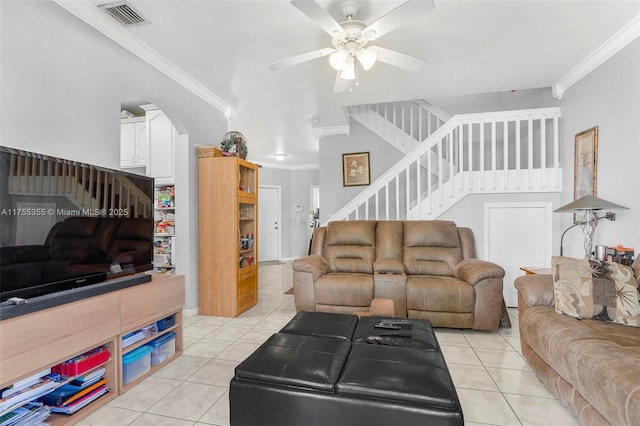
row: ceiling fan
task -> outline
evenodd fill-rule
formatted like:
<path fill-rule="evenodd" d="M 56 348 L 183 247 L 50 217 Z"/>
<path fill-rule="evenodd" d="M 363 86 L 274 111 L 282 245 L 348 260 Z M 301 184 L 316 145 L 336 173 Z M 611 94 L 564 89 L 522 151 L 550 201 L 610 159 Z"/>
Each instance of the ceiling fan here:
<path fill-rule="evenodd" d="M 434 7 L 433 0 L 409 0 L 399 6 L 369 25 L 355 19 L 360 5 L 354 1 L 345 1 L 340 7 L 340 11 L 345 18 L 344 22 L 339 23 L 314 0 L 291 0 L 292 4 L 330 35 L 333 48 L 325 48 L 316 50 L 275 62 L 270 64 L 270 68 L 276 70 L 288 67 L 322 57 L 329 56 L 329 61 L 332 67 L 338 71 L 334 88 L 335 93 L 342 92 L 350 88 L 350 82 L 357 79 L 357 68 L 359 64 L 364 70 L 368 70 L 378 61 L 400 68 L 411 71 L 416 71 L 425 63 L 423 59 L 378 46 L 367 46 L 368 43 L 384 35 L 412 19 L 431 11 Z"/>

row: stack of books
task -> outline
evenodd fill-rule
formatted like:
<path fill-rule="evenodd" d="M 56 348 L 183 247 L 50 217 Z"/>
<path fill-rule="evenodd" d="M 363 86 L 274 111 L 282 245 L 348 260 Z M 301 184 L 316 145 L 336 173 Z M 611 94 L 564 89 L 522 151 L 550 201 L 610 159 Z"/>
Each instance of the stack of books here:
<path fill-rule="evenodd" d="M 36 399 L 46 394 L 59 385 L 59 375 L 55 374 L 48 374 L 41 377 L 31 377 L 8 388 L 2 389 L 0 400 L 0 416 L 4 417 L 4 415 L 15 410 L 28 402 Z"/>
<path fill-rule="evenodd" d="M 0 426 L 28 426 L 44 424 L 43 422 L 49 417 L 51 413 L 49 407 L 41 403 L 27 403 L 27 404 L 7 413 L 0 415 Z"/>
<path fill-rule="evenodd" d="M 38 399 L 38 401 L 43 403 L 51 407 L 51 412 L 55 413 L 72 414 L 109 391 L 107 384 L 108 380 L 104 376 L 105 368 L 100 368 L 82 376 L 78 377 L 67 384 L 61 386 Z"/>

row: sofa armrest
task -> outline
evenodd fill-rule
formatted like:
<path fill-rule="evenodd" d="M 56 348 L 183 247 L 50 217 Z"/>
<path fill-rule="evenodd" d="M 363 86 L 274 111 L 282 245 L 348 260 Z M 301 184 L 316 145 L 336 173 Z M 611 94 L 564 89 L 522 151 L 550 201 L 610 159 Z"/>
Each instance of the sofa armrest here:
<path fill-rule="evenodd" d="M 497 278 L 501 279 L 504 278 L 505 272 L 503 268 L 496 264 L 486 261 L 475 259 L 466 259 L 457 264 L 454 270 L 454 277 L 466 282 L 474 286 L 478 283 L 486 279 Z"/>
<path fill-rule="evenodd" d="M 535 274 L 517 277 L 514 283 L 514 285 L 520 294 L 522 300 L 529 306 L 555 306 L 553 280 L 551 274 Z"/>
<path fill-rule="evenodd" d="M 329 272 L 329 262 L 323 257 L 319 255 L 310 255 L 305 257 L 298 259 L 294 261 L 292 267 L 294 272 L 307 272 L 312 274 L 314 282 L 321 276 Z"/>
<path fill-rule="evenodd" d="M 150 251 L 145 250 L 139 250 L 137 251 L 133 251 L 121 253 L 112 260 L 111 264 L 128 265 L 140 265 L 148 263 L 151 263 L 152 260 Z"/>
<path fill-rule="evenodd" d="M 292 266 L 293 272 L 293 278 L 294 300 L 297 311 L 309 311 L 311 312 L 316 310 L 314 284 L 317 279 L 329 272 L 329 262 L 323 257 L 319 255 L 311 255 L 295 260 Z"/>
<path fill-rule="evenodd" d="M 375 273 L 390 274 L 404 274 L 405 272 L 404 265 L 400 260 L 396 259 L 377 259 L 373 265 L 373 269 Z"/>

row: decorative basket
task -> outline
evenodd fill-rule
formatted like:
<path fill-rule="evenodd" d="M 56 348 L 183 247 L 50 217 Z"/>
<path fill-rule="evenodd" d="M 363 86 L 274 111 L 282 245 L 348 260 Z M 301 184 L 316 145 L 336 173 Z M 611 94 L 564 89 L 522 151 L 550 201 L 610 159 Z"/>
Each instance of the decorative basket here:
<path fill-rule="evenodd" d="M 197 145 L 196 148 L 197 157 L 200 158 L 221 157 L 224 155 L 223 154 L 222 150 L 217 147 L 213 146 L 205 146 Z"/>

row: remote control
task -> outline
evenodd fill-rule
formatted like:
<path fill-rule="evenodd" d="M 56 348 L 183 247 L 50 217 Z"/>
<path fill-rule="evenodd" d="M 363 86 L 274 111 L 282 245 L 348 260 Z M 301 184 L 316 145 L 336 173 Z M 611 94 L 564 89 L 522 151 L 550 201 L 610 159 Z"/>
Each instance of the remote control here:
<path fill-rule="evenodd" d="M 388 324 L 378 323 L 373 325 L 374 328 L 387 329 L 394 330 L 398 330 L 402 327 L 400 325 Z"/>
<path fill-rule="evenodd" d="M 389 323 L 401 325 L 411 325 L 412 323 L 412 321 L 407 319 L 398 319 L 388 318 L 386 319 L 381 319 L 380 322 L 383 323 Z"/>
<path fill-rule="evenodd" d="M 397 319 L 383 319 L 379 322 L 383 324 L 397 325 L 403 328 L 411 328 L 412 324 L 411 320 Z"/>

